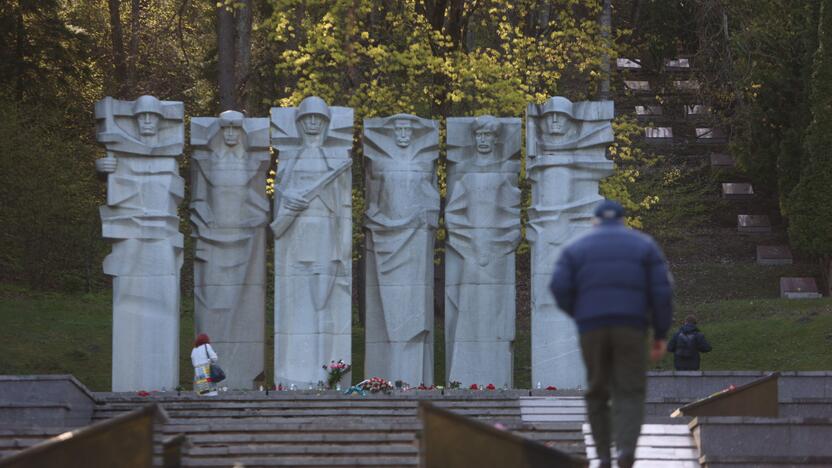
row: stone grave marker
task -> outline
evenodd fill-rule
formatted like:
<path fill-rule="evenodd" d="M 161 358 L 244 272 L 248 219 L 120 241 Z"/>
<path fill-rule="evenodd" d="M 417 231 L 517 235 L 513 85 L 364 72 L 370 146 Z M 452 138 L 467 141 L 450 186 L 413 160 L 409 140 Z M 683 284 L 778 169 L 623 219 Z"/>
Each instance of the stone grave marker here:
<path fill-rule="evenodd" d="M 706 127 L 704 128 L 696 128 L 695 131 L 696 137 L 698 141 L 707 141 L 712 142 L 716 140 L 725 140 L 726 136 L 722 130 L 718 128 L 710 128 Z"/>
<path fill-rule="evenodd" d="M 662 106 L 656 105 L 639 105 L 635 107 L 635 112 L 637 116 L 658 116 L 663 115 L 663 110 Z"/>
<path fill-rule="evenodd" d="M 690 118 L 706 116 L 710 114 L 710 106 L 705 105 L 701 104 L 694 104 L 690 105 L 684 105 L 685 115 Z"/>
<path fill-rule="evenodd" d="M 646 127 L 645 130 L 645 138 L 650 139 L 673 139 L 673 129 L 670 127 Z"/>
<path fill-rule="evenodd" d="M 669 70 L 678 69 L 682 70 L 686 70 L 690 69 L 690 62 L 688 58 L 676 58 L 674 59 L 670 59 L 665 62 L 665 68 Z"/>
<path fill-rule="evenodd" d="M 700 85 L 699 81 L 695 80 L 678 80 L 673 82 L 674 87 L 678 90 L 683 91 L 696 91 L 700 89 Z"/>
<path fill-rule="evenodd" d="M 618 58 L 616 61 L 617 68 L 622 69 L 642 69 L 641 65 L 637 62 L 633 60 L 626 58 Z"/>
<path fill-rule="evenodd" d="M 758 215 L 740 214 L 738 217 L 738 231 L 741 233 L 766 233 L 771 232 L 771 225 L 769 217 L 766 215 Z"/>
<path fill-rule="evenodd" d="M 793 264 L 793 259 L 792 254 L 789 247 L 786 245 L 761 245 L 757 247 L 756 252 L 757 264 L 764 265 L 776 265 Z"/>
<path fill-rule="evenodd" d="M 819 292 L 816 280 L 812 277 L 780 277 L 780 297 L 790 299 L 813 299 L 823 297 Z"/>
<path fill-rule="evenodd" d="M 725 199 L 735 200 L 740 199 L 748 199 L 753 197 L 754 195 L 752 184 L 748 183 L 722 183 L 722 197 Z"/>
<path fill-rule="evenodd" d="M 626 87 L 629 91 L 640 92 L 646 92 L 651 90 L 649 82 L 650 81 L 626 80 L 624 82 Z"/>
<path fill-rule="evenodd" d="M 732 168 L 735 166 L 735 162 L 733 158 L 728 154 L 724 153 L 710 153 L 710 161 L 711 167 L 718 168 Z"/>

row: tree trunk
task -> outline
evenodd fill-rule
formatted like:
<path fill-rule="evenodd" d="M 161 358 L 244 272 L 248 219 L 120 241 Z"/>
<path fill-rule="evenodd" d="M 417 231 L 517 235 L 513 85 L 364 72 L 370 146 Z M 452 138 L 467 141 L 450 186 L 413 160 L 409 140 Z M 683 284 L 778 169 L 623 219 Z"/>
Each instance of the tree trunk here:
<path fill-rule="evenodd" d="M 226 6 L 224 2 L 218 2 L 217 11 L 217 39 L 218 61 L 218 83 L 220 112 L 228 110 L 237 109 L 238 107 L 235 95 L 235 61 L 234 57 L 235 53 L 234 31 L 235 27 L 233 13 L 230 6 Z"/>
<path fill-rule="evenodd" d="M 603 8 L 600 19 L 602 41 L 605 49 L 601 57 L 601 80 L 599 92 L 599 100 L 610 100 L 610 57 L 607 51 L 612 46 L 611 41 L 611 0 L 604 0 L 603 4 Z"/>
<path fill-rule="evenodd" d="M 25 75 L 25 58 L 26 30 L 23 15 L 22 7 L 18 5 L 16 21 L 16 73 L 15 92 L 18 104 L 22 101 L 24 96 L 24 89 L 26 84 Z"/>
<path fill-rule="evenodd" d="M 136 73 L 138 57 L 138 51 L 141 23 L 141 4 L 140 0 L 131 0 L 131 26 L 127 67 L 127 82 L 132 93 L 136 92 L 135 88 L 137 84 L 137 75 Z"/>
<path fill-rule="evenodd" d="M 239 0 L 240 6 L 235 12 L 236 19 L 235 80 L 234 87 L 237 105 L 245 107 L 248 111 L 249 90 L 248 82 L 251 69 L 251 39 L 253 12 L 251 0 Z"/>
<path fill-rule="evenodd" d="M 114 76 L 115 82 L 113 88 L 113 94 L 117 97 L 124 97 L 126 74 L 126 63 L 124 51 L 123 36 L 123 32 L 120 14 L 120 0 L 108 0 L 110 18 L 112 50 L 114 67 Z"/>

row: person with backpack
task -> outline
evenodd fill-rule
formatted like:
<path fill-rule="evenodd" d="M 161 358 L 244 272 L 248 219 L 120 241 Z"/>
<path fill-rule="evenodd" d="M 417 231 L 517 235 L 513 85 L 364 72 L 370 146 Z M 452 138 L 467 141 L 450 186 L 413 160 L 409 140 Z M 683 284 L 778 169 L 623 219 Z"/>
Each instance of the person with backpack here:
<path fill-rule="evenodd" d="M 667 350 L 674 354 L 674 366 L 677 371 L 692 371 L 700 369 L 700 353 L 710 352 L 712 348 L 701 331 L 697 327 L 697 321 L 696 317 L 692 315 L 688 315 L 684 323 L 668 343 Z"/>

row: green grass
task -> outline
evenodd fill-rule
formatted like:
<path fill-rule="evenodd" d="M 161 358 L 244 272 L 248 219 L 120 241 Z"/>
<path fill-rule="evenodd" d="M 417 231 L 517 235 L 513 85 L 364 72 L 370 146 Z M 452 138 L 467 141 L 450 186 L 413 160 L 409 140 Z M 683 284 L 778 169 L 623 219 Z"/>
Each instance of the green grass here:
<path fill-rule="evenodd" d="M 0 357 L 0 374 L 70 373 L 94 390 L 108 390 L 110 385 L 111 327 L 110 293 L 83 294 L 43 293 L 6 285 L 0 285 L 0 342 L 4 344 Z M 703 370 L 832 370 L 832 298 L 816 300 L 742 299 L 679 304 L 676 315 L 679 320 L 689 313 L 695 313 L 700 318 L 700 327 L 714 346 L 714 351 L 703 356 Z M 518 325 L 515 346 L 515 387 L 528 388 L 530 384 L 530 333 L 528 320 L 520 319 Z M 190 388 L 192 375 L 189 361 L 193 323 L 192 302 L 184 299 L 182 312 L 180 380 L 183 386 Z M 355 327 L 353 333 L 354 382 L 363 377 L 363 328 Z M 437 326 L 435 344 L 435 374 L 438 383 L 444 380 L 444 348 L 442 328 Z M 271 341 L 267 341 L 267 378 L 271 379 Z M 672 362 L 668 356 L 657 369 L 672 369 Z"/>

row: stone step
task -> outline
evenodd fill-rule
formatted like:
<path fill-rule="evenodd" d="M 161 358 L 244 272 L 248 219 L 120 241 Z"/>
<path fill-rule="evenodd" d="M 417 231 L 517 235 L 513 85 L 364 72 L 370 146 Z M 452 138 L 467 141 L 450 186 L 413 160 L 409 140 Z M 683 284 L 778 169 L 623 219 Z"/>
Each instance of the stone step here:
<path fill-rule="evenodd" d="M 166 410 L 189 409 L 211 410 L 216 409 L 224 410 L 233 409 L 329 409 L 333 408 L 346 409 L 385 409 L 418 408 L 418 400 L 372 400 L 354 399 L 352 400 L 328 400 L 294 401 L 281 400 L 269 401 L 212 401 L 208 400 L 188 401 L 158 401 Z M 514 398 L 501 400 L 440 400 L 432 401 L 435 405 L 450 409 L 463 408 L 471 408 L 494 409 L 518 407 L 518 400 Z M 107 410 L 130 410 L 146 402 L 109 402 L 96 407 L 96 411 Z"/>
<path fill-rule="evenodd" d="M 698 459 L 699 454 L 693 437 L 687 425 L 667 424 L 643 424 L 636 448 L 636 468 L 648 467 L 691 468 L 699 466 Z M 585 424 L 583 428 L 587 457 L 590 461 L 590 466 L 598 466 L 599 462 L 595 445 L 591 432 L 589 424 Z"/>
<path fill-rule="evenodd" d="M 181 466 L 198 466 L 203 467 L 220 466 L 227 467 L 238 463 L 244 466 L 288 466 L 292 467 L 307 466 L 341 466 L 362 467 L 366 466 L 381 467 L 397 467 L 418 466 L 418 456 L 388 456 L 369 458 L 362 456 L 352 456 L 336 457 L 328 456 L 288 457 L 258 457 L 238 456 L 230 458 L 197 458 L 185 457 Z"/>
<path fill-rule="evenodd" d="M 355 456 L 360 455 L 367 457 L 396 455 L 401 456 L 410 455 L 415 457 L 418 453 L 418 448 L 415 443 L 364 444 L 358 443 L 335 444 L 331 443 L 319 444 L 307 444 L 298 443 L 294 444 L 256 444 L 221 446 L 198 446 L 191 448 L 188 452 L 188 457 L 193 458 L 204 456 L 254 456 L 263 455 L 280 456 L 303 455 L 307 454 L 340 456 L 345 455 Z"/>
<path fill-rule="evenodd" d="M 251 444 L 305 443 L 309 444 L 316 443 L 359 443 L 374 442 L 378 443 L 401 442 L 412 442 L 416 440 L 415 432 L 382 432 L 358 433 L 350 431 L 342 433 L 293 433 L 223 433 L 191 434 L 187 437 L 193 444 L 218 445 Z"/>

